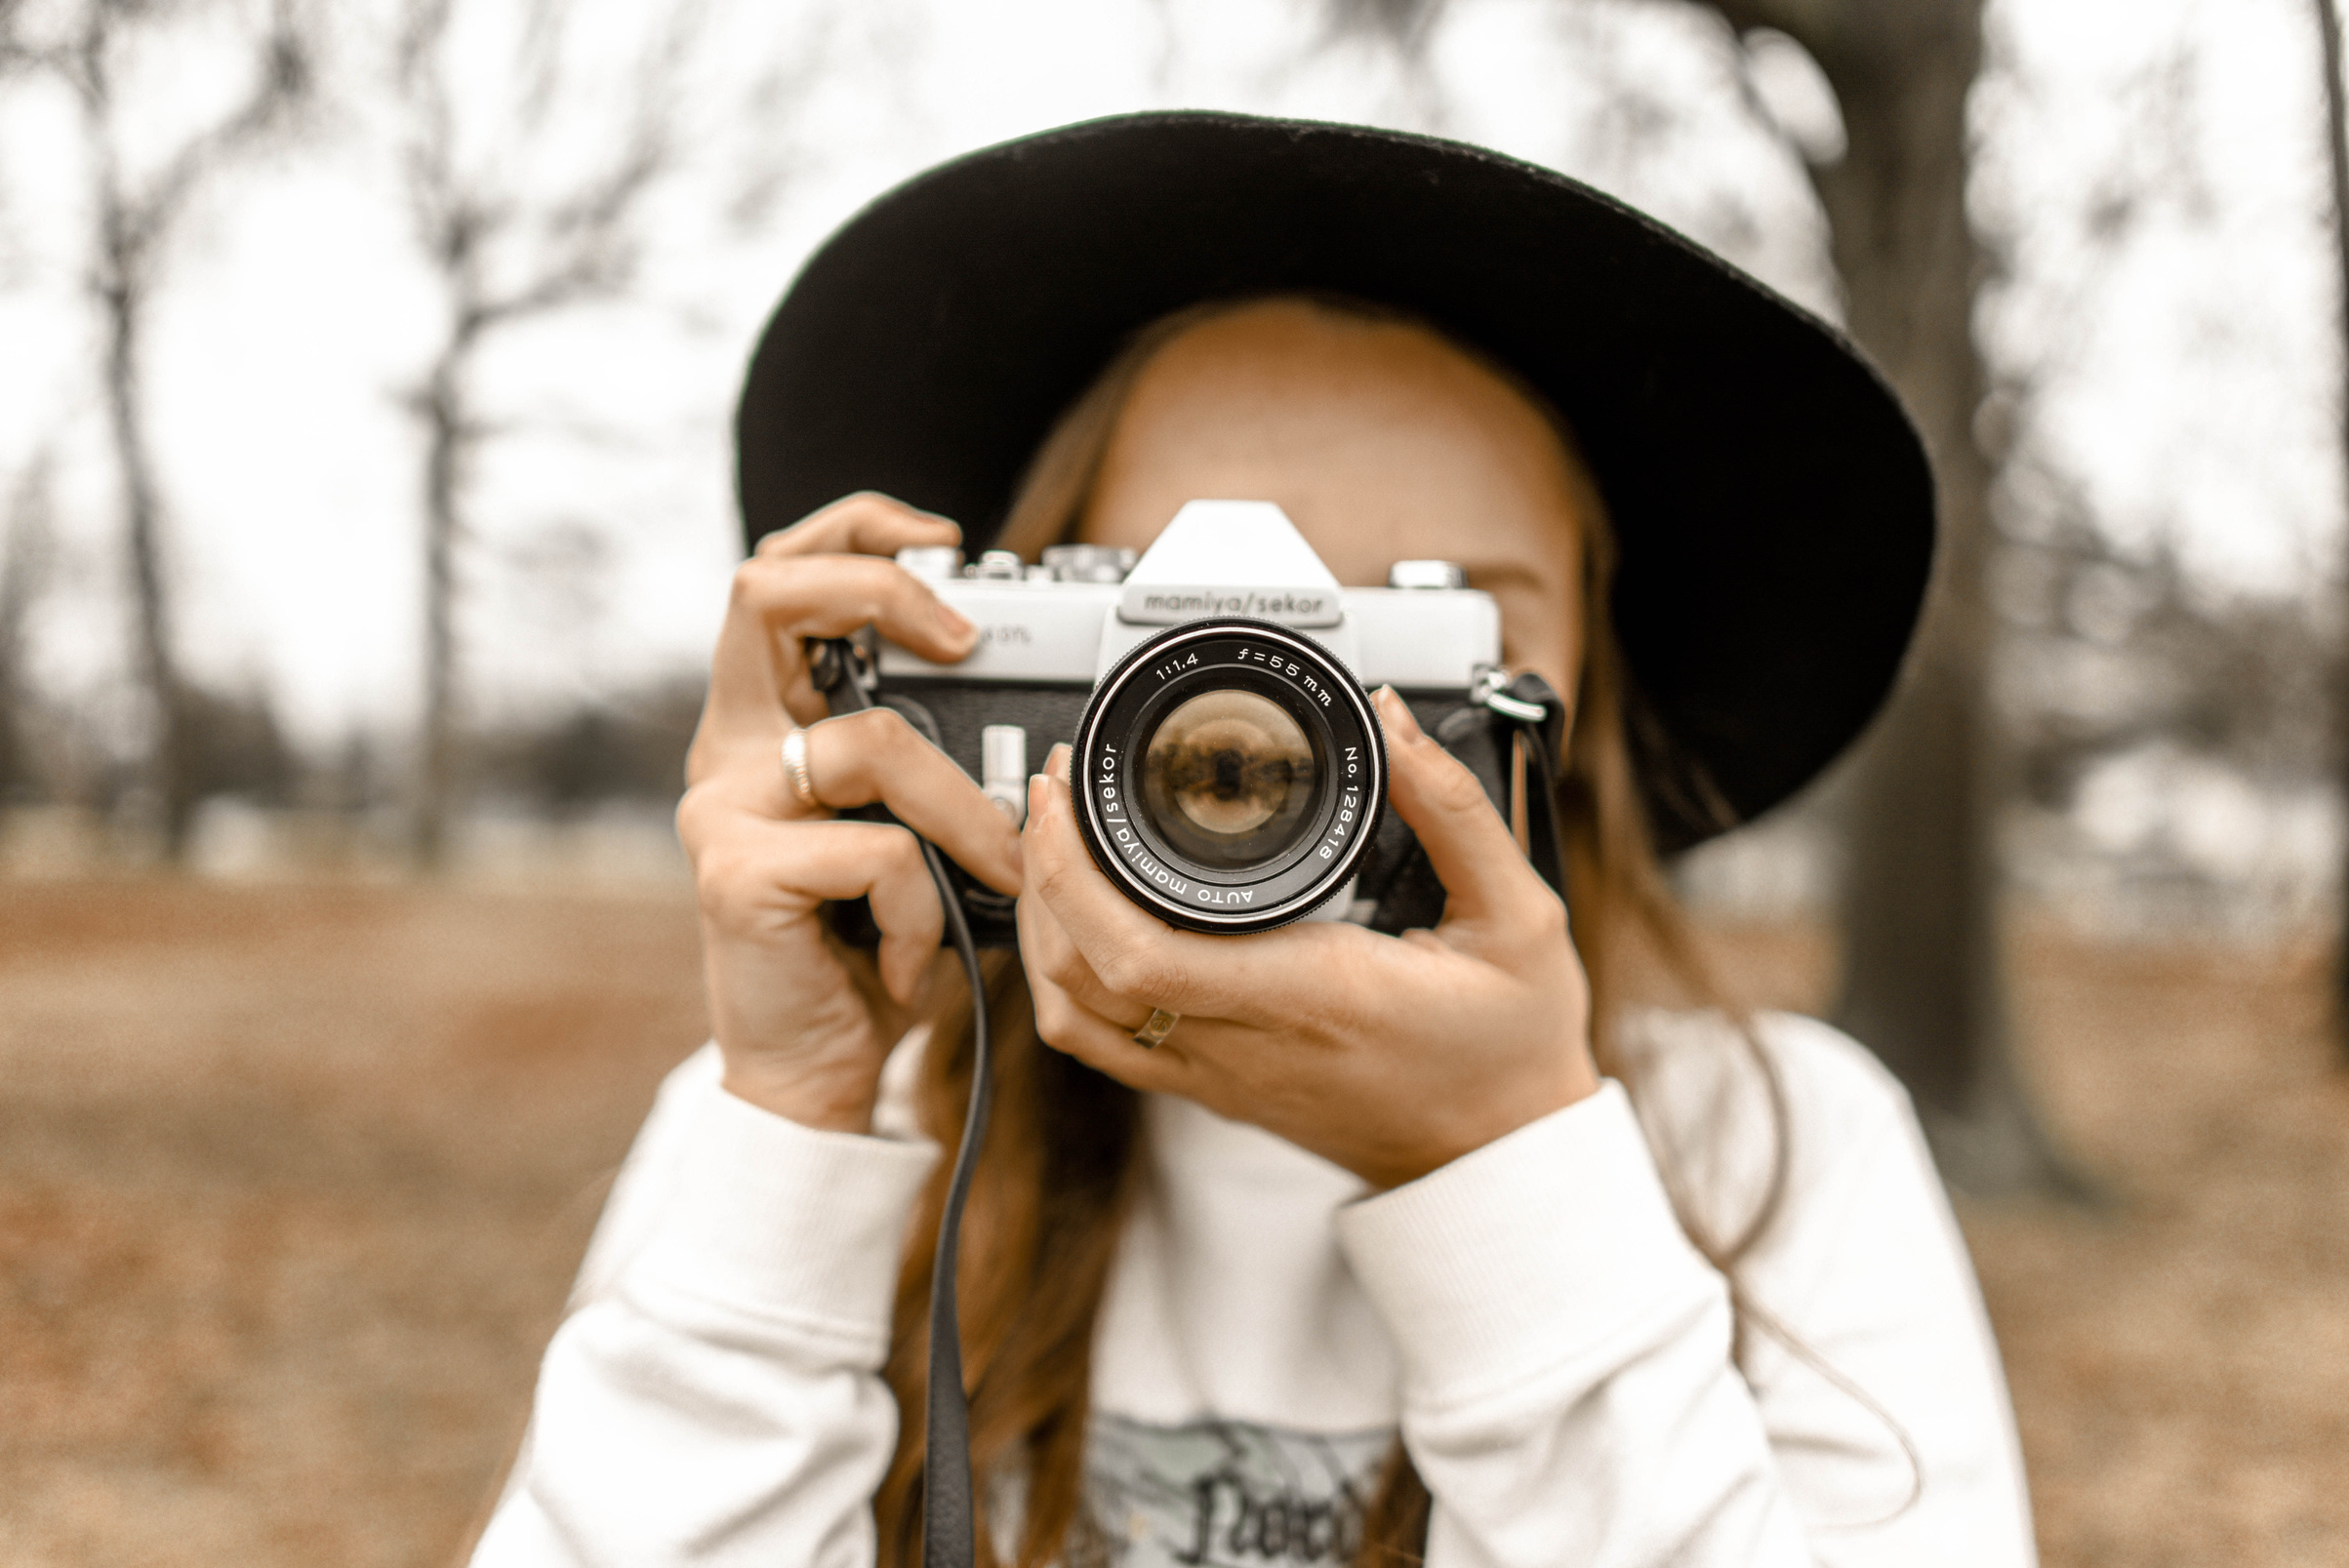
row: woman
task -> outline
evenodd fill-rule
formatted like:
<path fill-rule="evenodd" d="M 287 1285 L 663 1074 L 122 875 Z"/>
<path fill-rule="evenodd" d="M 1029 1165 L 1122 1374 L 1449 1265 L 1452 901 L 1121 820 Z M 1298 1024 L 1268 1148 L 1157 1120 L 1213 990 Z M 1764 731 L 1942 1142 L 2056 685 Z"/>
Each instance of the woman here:
<path fill-rule="evenodd" d="M 959 980 L 936 961 L 943 914 L 907 828 L 830 815 L 875 800 L 1018 905 L 1020 948 L 993 972 L 998 1108 L 970 1202 L 960 1278 L 973 1453 L 995 1552 L 1016 1563 L 2028 1563 L 2028 1518 L 2005 1395 L 1970 1271 L 1902 1093 L 1856 1046 L 1818 1024 L 1713 1009 L 1653 858 L 1789 793 L 1849 740 L 1884 691 L 1914 616 L 1930 524 L 1921 458 L 1889 396 L 1840 340 L 1680 240 L 1556 176 L 1426 139 L 1202 114 L 1102 121 L 976 155 L 887 196 L 836 237 L 787 297 L 754 363 L 739 427 L 746 524 L 761 543 L 737 579 L 678 819 L 700 884 L 715 1043 L 673 1075 L 625 1170 L 543 1374 L 531 1434 L 476 1562 L 916 1562 L 928 1261 L 971 1068 Z M 1572 926 L 1473 778 L 1382 691 L 1394 809 L 1418 836 L 1448 896 L 1439 924 L 1396 938 L 1333 921 L 1229 939 L 1169 930 L 1116 893 L 1077 842 L 1061 751 L 1031 784 L 1024 828 L 892 713 L 826 718 L 801 643 L 866 626 L 933 661 L 964 658 L 979 634 L 889 556 L 978 540 L 935 511 L 1003 520 L 997 543 L 1145 545 L 1182 502 L 1205 496 L 1276 501 L 1343 583 L 1379 583 L 1396 559 L 1452 558 L 1500 602 L 1506 658 L 1572 700 L 1559 797 Z M 883 936 L 871 961 L 827 940 L 822 905 L 864 896 Z"/>

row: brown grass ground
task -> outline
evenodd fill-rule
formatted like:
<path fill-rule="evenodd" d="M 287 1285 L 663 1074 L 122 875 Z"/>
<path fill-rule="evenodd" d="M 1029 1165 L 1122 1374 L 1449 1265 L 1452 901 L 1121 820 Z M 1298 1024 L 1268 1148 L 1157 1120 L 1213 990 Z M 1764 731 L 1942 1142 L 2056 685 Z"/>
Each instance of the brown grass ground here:
<path fill-rule="evenodd" d="M 694 921 L 681 894 L 543 894 L 314 886 L 264 889 L 129 881 L 0 885 L 0 1564 L 434 1565 L 462 1542 L 517 1428 L 535 1364 L 601 1192 L 661 1072 L 703 1037 Z M 1971 1207 L 1964 1216 L 2010 1370 L 2048 1564 L 2314 1563 L 2349 1560 L 2349 1098 L 2322 1033 L 2322 951 L 2103 947 L 2037 929 L 2016 942 L 2019 1002 L 2043 1090 L 2067 1140 L 2115 1197 L 2102 1211 Z M 1782 1002 L 1814 1002 L 1828 963 L 1815 936 L 1744 932 L 1731 950 L 1754 990 Z"/>

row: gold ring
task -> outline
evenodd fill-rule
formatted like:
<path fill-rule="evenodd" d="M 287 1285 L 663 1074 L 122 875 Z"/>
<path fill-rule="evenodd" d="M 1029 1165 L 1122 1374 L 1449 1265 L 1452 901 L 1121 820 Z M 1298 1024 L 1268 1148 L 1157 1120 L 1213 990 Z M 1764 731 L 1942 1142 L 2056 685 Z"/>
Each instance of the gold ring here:
<path fill-rule="evenodd" d="M 784 738 L 781 744 L 781 760 L 784 773 L 794 794 L 802 804 L 812 809 L 825 809 L 816 794 L 809 772 L 806 751 L 806 729 L 793 727 Z"/>
<path fill-rule="evenodd" d="M 1154 1048 L 1163 1041 L 1180 1021 L 1182 1015 L 1162 1008 L 1154 1008 L 1149 1018 L 1142 1026 L 1133 1032 L 1131 1038 L 1146 1049 Z"/>

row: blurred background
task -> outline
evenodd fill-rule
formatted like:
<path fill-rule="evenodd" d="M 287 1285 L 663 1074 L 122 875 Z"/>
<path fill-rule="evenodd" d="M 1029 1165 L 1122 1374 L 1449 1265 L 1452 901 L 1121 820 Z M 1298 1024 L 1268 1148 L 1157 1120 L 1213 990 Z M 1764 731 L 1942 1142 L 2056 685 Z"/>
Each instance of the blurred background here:
<path fill-rule="evenodd" d="M 2331 0 L 0 0 L 0 1563 L 431 1564 L 459 1553 L 520 1427 L 534 1366 L 610 1173 L 662 1072 L 705 1037 L 691 891 L 668 820 L 736 548 L 727 419 L 749 342 L 809 247 L 880 189 L 955 150 L 1105 111 L 1186 104 L 1392 124 L 1474 140 L 1563 170 L 1646 209 L 1852 333 L 1906 394 L 1938 462 L 1946 539 L 1925 628 L 1896 703 L 1866 746 L 1801 800 L 1674 867 L 1744 995 L 1841 1019 L 1908 1083 L 1955 1189 L 2008 1365 L 2049 1564 L 2349 1562 L 2349 1095 L 2342 1026 L 2345 359 L 2349 157 Z"/>

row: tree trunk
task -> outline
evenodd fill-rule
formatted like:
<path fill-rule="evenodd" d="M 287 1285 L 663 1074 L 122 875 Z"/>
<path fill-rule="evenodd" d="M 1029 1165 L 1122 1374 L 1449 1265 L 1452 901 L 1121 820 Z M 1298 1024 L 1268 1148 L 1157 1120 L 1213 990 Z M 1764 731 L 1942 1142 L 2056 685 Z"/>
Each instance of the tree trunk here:
<path fill-rule="evenodd" d="M 157 796 L 162 854 L 175 864 L 184 855 L 192 820 L 196 780 L 184 694 L 174 652 L 170 595 L 160 538 L 160 503 L 140 394 L 139 358 L 140 296 L 120 275 L 110 279 L 102 295 L 106 334 L 104 391 L 123 490 L 127 545 L 137 616 L 137 655 L 141 676 L 154 704 L 154 735 L 148 777 Z"/>
<path fill-rule="evenodd" d="M 2016 1064 L 2004 978 L 1996 829 L 2007 766 L 1988 689 L 1993 622 L 1985 596 L 1991 469 L 1973 435 L 1986 377 L 1971 336 L 1971 312 L 1984 260 L 1966 218 L 1967 95 L 1980 67 L 1982 0 L 1729 0 L 1716 6 L 1735 26 L 1774 25 L 1805 45 L 1834 86 L 1847 132 L 1846 155 L 1810 173 L 1831 226 L 1833 256 L 1845 290 L 1849 331 L 1903 395 L 1934 462 L 1940 540 L 1924 620 L 1900 688 L 1853 760 L 1843 913 L 1844 972 L 1838 1021 L 1874 1049 L 1911 1091 L 1948 1179 L 1972 1192 L 2084 1190 L 2048 1138 Z"/>
<path fill-rule="evenodd" d="M 41 783 L 27 720 L 33 699 L 25 667 L 25 624 L 45 586 L 51 552 L 52 454 L 45 449 L 30 463 L 10 497 L 5 515 L 6 536 L 0 538 L 0 808 L 35 794 Z"/>
<path fill-rule="evenodd" d="M 137 618 L 135 660 L 155 707 L 147 774 L 158 799 L 162 854 L 172 862 L 183 856 L 197 797 L 205 782 L 198 703 L 182 680 L 174 649 L 169 572 L 162 541 L 162 505 L 141 395 L 142 326 L 171 231 L 207 175 L 240 151 L 281 128 L 309 90 L 308 51 L 294 9 L 280 4 L 256 43 L 259 74 L 248 99 L 202 131 L 182 141 L 142 180 L 126 171 L 114 119 L 120 104 L 112 68 L 120 31 L 137 28 L 172 11 L 117 0 L 92 0 L 81 8 L 71 44 L 42 57 L 78 98 L 97 225 L 89 287 L 103 321 L 105 341 L 101 376 L 123 492 L 126 544 Z M 0 0 L 0 31 L 14 13 Z"/>
<path fill-rule="evenodd" d="M 420 403 L 426 433 L 425 487 L 425 694 L 412 851 L 417 865 L 435 869 L 446 858 L 449 817 L 456 786 L 456 702 L 455 566 L 466 423 L 461 405 L 466 339 L 453 341 L 433 368 Z"/>
<path fill-rule="evenodd" d="M 2344 100 L 2342 23 L 2334 0 L 2313 0 L 2320 31 L 2329 174 L 2340 294 L 2340 343 L 2343 353 L 2343 399 L 2340 411 L 2344 455 L 2349 457 L 2349 100 Z M 2345 842 L 2335 961 L 2335 1028 L 2343 1053 L 2349 1056 L 2349 844 Z M 2334 681 L 2336 744 L 2341 747 L 2338 764 L 2343 770 L 2343 794 L 2349 797 L 2349 647 L 2336 654 Z"/>

